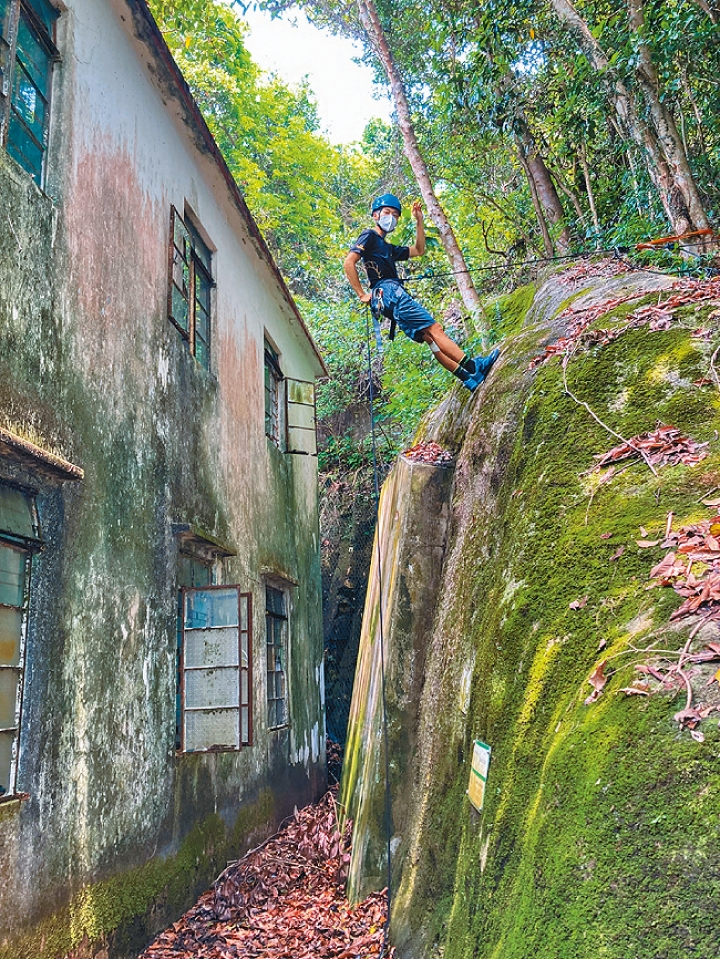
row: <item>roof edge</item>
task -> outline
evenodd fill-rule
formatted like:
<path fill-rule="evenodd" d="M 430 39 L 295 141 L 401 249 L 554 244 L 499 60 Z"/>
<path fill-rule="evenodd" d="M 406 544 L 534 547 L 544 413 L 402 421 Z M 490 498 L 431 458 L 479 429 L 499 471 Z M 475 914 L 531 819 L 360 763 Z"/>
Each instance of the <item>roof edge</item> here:
<path fill-rule="evenodd" d="M 170 75 L 182 103 L 221 173 L 233 201 L 278 285 L 307 339 L 322 370 L 321 376 L 328 376 L 329 372 L 322 356 L 277 265 L 257 224 L 253 217 L 235 180 L 193 96 L 191 91 L 164 38 L 145 0 L 123 0 L 133 15 L 134 24 L 140 17 L 148 33 L 139 32 L 137 37 L 154 51 Z"/>

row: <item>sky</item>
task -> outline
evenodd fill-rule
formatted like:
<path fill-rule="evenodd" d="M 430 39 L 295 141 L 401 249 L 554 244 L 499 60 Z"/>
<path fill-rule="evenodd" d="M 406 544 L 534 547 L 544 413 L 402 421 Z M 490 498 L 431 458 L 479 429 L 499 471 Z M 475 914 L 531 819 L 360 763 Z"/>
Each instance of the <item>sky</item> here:
<path fill-rule="evenodd" d="M 349 143 L 359 140 L 368 121 L 373 118 L 389 120 L 391 111 L 390 101 L 386 96 L 378 99 L 371 68 L 354 63 L 352 58 L 358 56 L 360 49 L 353 41 L 314 27 L 303 13 L 284 14 L 282 18 L 273 20 L 268 13 L 249 10 L 242 18 L 250 25 L 250 32 L 246 40 L 247 49 L 255 62 L 264 70 L 277 73 L 286 83 L 297 84 L 306 76 L 316 99 L 321 126 L 333 144 Z"/>

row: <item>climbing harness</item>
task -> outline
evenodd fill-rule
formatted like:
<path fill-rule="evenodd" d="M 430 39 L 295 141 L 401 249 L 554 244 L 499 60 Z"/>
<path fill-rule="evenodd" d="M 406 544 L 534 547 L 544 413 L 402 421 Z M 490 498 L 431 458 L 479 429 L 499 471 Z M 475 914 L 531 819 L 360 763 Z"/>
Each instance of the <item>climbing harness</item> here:
<path fill-rule="evenodd" d="M 376 341 L 380 354 L 383 352 L 381 335 L 380 316 L 390 317 L 390 325 L 388 337 L 390 341 L 394 341 L 396 330 L 396 319 L 394 310 L 390 310 L 389 315 L 386 311 L 382 286 L 379 284 L 373 288 L 370 306 L 374 324 Z M 396 281 L 401 284 L 400 280 Z"/>
<path fill-rule="evenodd" d="M 382 561 L 379 524 L 380 520 L 379 504 L 380 500 L 380 490 L 374 405 L 374 392 L 371 349 L 370 320 L 370 309 L 366 303 L 366 331 L 370 412 L 376 522 L 376 530 L 378 581 L 378 589 L 381 683 L 382 721 L 385 761 L 384 766 L 385 788 L 384 812 L 386 836 L 387 878 L 387 917 L 384 929 L 382 950 L 379 959 L 384 959 L 388 951 L 392 901 L 391 885 L 392 881 L 391 839 L 392 835 L 388 719 L 387 713 L 383 597 Z M 379 338 L 379 321 L 375 333 Z"/>

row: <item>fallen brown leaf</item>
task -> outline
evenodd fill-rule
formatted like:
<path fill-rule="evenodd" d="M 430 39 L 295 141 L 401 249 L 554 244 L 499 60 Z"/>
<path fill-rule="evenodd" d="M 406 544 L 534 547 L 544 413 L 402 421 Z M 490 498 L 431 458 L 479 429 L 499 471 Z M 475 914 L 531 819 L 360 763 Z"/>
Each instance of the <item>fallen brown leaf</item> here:
<path fill-rule="evenodd" d="M 593 692 L 586 698 L 585 703 L 587 705 L 591 704 L 597 700 L 602 693 L 607 681 L 607 677 L 604 671 L 607 661 L 606 659 L 599 663 L 588 678 L 588 682 L 593 688 Z"/>

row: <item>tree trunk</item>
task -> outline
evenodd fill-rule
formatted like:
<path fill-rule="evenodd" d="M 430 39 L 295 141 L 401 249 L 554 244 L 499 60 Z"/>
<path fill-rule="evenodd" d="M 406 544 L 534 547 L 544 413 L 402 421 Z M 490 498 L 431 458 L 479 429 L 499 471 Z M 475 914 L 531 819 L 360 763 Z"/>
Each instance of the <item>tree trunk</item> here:
<path fill-rule="evenodd" d="M 551 0 L 552 6 L 561 21 L 577 39 L 582 50 L 591 65 L 610 80 L 609 95 L 626 135 L 633 139 L 645 155 L 648 172 L 673 230 L 678 234 L 707 227 L 708 221 L 697 196 L 696 188 L 680 144 L 683 164 L 678 156 L 672 133 L 658 96 L 655 110 L 650 109 L 654 130 L 642 119 L 634 94 L 615 74 L 604 51 L 570 0 Z M 695 197 L 689 203 L 691 192 Z M 638 0 L 629 0 L 630 5 Z M 661 129 L 655 126 L 660 121 Z"/>
<path fill-rule="evenodd" d="M 710 225 L 692 175 L 679 131 L 672 116 L 660 97 L 660 88 L 658 75 L 645 39 L 644 9 L 642 0 L 628 0 L 628 11 L 630 26 L 635 37 L 639 60 L 636 72 L 660 146 L 672 171 L 672 187 L 669 200 L 679 226 L 678 233 L 708 228 Z"/>
<path fill-rule="evenodd" d="M 418 143 L 412 122 L 404 84 L 391 52 L 375 7 L 373 0 L 357 0 L 360 20 L 372 47 L 379 59 L 388 78 L 402 136 L 404 152 L 410 165 L 431 218 L 438 228 L 443 246 L 450 262 L 461 297 L 479 332 L 484 335 L 488 332 L 482 316 L 480 299 L 475 287 L 451 225 L 434 191 L 428 169 Z"/>
<path fill-rule="evenodd" d="M 563 193 L 570 201 L 575 211 L 579 223 L 586 229 L 587 225 L 586 217 L 578 196 L 576 192 L 571 186 L 565 173 L 559 162 L 547 165 L 554 181 Z"/>
<path fill-rule="evenodd" d="M 535 188 L 538 200 L 544 213 L 543 220 L 558 230 L 557 237 L 552 251 L 562 255 L 567 254 L 570 246 L 570 232 L 565 221 L 565 213 L 550 173 L 539 151 L 534 137 L 524 117 L 516 115 L 513 122 L 513 126 L 516 142 L 524 160 L 523 166 L 530 176 Z"/>
<path fill-rule="evenodd" d="M 536 216 L 543 240 L 544 249 L 546 256 L 551 257 L 554 255 L 554 248 L 545 217 L 543 207 L 539 199 L 537 186 L 525 153 L 525 149 L 516 134 L 515 138 L 519 161 L 526 175 Z"/>
<path fill-rule="evenodd" d="M 580 143 L 578 147 L 578 153 L 586 186 L 587 196 L 592 218 L 593 225 L 596 233 L 599 237 L 600 227 L 589 167 L 587 160 L 587 155 L 584 143 Z"/>

